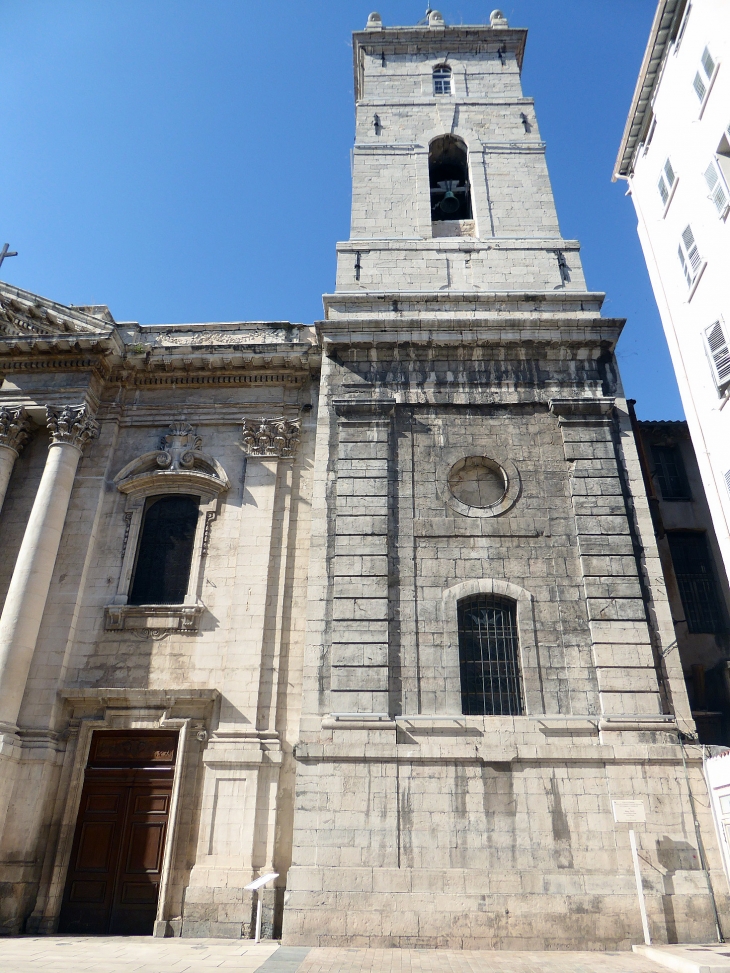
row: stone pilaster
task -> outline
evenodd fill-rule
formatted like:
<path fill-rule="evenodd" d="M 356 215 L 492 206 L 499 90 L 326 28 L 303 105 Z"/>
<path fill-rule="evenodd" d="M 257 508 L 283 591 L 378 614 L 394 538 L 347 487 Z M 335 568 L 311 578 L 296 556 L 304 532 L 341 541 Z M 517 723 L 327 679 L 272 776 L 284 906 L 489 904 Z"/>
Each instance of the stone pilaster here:
<path fill-rule="evenodd" d="M 30 421 L 24 408 L 20 407 L 14 408 L 0 407 L 0 511 L 2 508 L 4 499 L 15 462 L 30 434 Z"/>
<path fill-rule="evenodd" d="M 334 588 L 331 651 L 332 678 L 331 683 L 333 712 L 388 714 L 388 565 L 390 441 L 394 404 L 392 400 L 359 401 L 335 400 L 334 407 L 338 417 L 336 532 L 333 584 Z"/>
<path fill-rule="evenodd" d="M 646 610 L 613 435 L 613 398 L 595 399 L 553 399 L 551 411 L 559 417 L 566 460 L 572 464 L 570 483 L 590 627 L 593 657 L 597 677 L 602 713 L 606 715 L 648 715 L 661 713 L 660 695 Z"/>

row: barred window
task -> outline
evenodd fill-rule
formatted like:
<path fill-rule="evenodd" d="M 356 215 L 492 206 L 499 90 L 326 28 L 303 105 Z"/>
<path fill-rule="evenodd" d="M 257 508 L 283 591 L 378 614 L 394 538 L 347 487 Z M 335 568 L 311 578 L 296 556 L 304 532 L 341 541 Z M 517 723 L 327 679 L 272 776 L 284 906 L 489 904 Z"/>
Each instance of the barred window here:
<path fill-rule="evenodd" d="M 184 603 L 188 587 L 198 515 L 199 497 L 178 494 L 159 497 L 152 497 L 147 500 L 129 601 L 131 605 L 150 604 L 162 604 L 171 605 Z"/>
<path fill-rule="evenodd" d="M 667 501 L 678 500 L 686 501 L 692 499 L 680 448 L 676 446 L 659 446 L 653 445 L 651 449 L 655 477 L 660 489 L 662 499 Z"/>
<path fill-rule="evenodd" d="M 479 594 L 460 601 L 457 607 L 458 618 L 462 711 L 465 715 L 522 715 L 523 709 L 518 653 L 518 637 L 516 619 L 516 605 L 512 600 Z"/>
<path fill-rule="evenodd" d="M 713 561 L 705 533 L 694 531 L 669 531 L 667 533 L 672 561 L 687 624 L 690 633 L 719 633 L 727 630 L 720 599 Z"/>

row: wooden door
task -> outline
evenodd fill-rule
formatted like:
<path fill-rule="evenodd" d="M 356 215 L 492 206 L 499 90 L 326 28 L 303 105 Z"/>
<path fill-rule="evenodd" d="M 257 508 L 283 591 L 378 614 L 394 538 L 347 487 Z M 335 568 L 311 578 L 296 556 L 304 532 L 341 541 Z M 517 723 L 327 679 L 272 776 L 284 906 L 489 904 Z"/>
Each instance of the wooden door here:
<path fill-rule="evenodd" d="M 93 742 L 82 795 L 59 924 L 59 932 L 84 934 L 151 935 L 156 913 L 165 842 L 169 820 L 173 768 L 172 763 L 134 767 L 135 763 L 153 762 L 148 753 L 152 745 L 167 758 L 174 757 L 174 741 L 159 741 L 146 733 L 147 741 L 137 735 L 124 757 L 108 753 L 110 749 L 118 751 L 107 738 L 98 746 Z"/>

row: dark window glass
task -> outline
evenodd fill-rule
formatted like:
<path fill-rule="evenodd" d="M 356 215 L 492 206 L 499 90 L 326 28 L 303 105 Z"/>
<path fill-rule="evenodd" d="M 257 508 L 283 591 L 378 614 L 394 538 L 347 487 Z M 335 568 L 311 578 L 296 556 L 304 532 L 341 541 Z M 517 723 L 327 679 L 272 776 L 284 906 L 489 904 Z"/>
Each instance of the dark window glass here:
<path fill-rule="evenodd" d="M 705 534 L 700 532 L 680 531 L 672 531 L 667 533 L 672 560 L 689 633 L 717 633 L 725 631 L 725 621 L 720 600 L 713 562 Z"/>
<path fill-rule="evenodd" d="M 198 513 L 198 497 L 175 495 L 149 499 L 144 515 L 136 566 L 129 600 L 129 604 L 183 604 L 188 585 Z"/>
<path fill-rule="evenodd" d="M 515 603 L 509 600 L 477 595 L 461 601 L 458 605 L 458 620 L 462 705 L 462 713 L 469 715 L 519 715 L 523 712 L 520 683 Z"/>
<path fill-rule="evenodd" d="M 659 446 L 653 445 L 651 449 L 655 469 L 654 472 L 663 500 L 692 500 L 691 495 L 679 446 Z"/>
<path fill-rule="evenodd" d="M 436 221 L 472 219 L 472 211 L 466 146 L 460 139 L 451 135 L 445 135 L 434 140 L 429 147 L 429 174 L 431 201 L 432 220 Z"/>

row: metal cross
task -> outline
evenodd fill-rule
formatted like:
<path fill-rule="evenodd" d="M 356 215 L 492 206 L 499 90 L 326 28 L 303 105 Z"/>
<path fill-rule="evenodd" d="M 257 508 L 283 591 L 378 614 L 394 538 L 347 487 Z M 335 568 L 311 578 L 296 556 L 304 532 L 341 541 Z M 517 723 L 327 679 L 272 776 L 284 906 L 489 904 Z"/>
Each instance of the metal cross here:
<path fill-rule="evenodd" d="M 19 255 L 14 251 L 9 251 L 9 244 L 5 243 L 0 253 L 0 267 L 6 257 L 11 257 Z"/>

